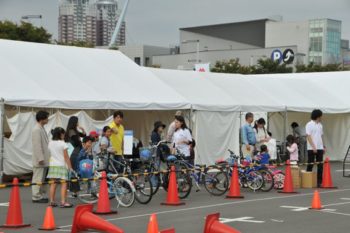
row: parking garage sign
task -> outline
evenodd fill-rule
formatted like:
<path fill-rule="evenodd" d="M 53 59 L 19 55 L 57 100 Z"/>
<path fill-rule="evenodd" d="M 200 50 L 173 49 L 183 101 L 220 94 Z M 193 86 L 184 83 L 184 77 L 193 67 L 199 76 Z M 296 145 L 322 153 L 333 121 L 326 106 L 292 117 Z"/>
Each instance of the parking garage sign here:
<path fill-rule="evenodd" d="M 279 50 L 277 49 L 273 51 L 271 55 L 271 60 L 274 61 L 278 61 L 278 64 L 280 64 L 282 60 L 283 56 L 282 52 Z"/>
<path fill-rule="evenodd" d="M 290 64 L 293 63 L 295 55 L 292 49 L 285 49 L 283 53 L 282 52 L 281 50 L 277 49 L 275 51 L 274 49 L 271 55 L 271 60 L 273 61 L 277 61 L 279 65 L 282 62 L 286 64 Z"/>

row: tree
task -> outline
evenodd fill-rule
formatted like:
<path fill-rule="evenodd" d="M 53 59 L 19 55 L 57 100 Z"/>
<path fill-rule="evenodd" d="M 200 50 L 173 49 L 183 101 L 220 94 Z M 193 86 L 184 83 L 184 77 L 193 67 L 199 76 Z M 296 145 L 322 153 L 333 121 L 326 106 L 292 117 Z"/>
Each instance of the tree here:
<path fill-rule="evenodd" d="M 51 34 L 47 32 L 47 30 L 42 27 L 36 27 L 30 23 L 24 22 L 22 20 L 20 24 L 17 24 L 10 21 L 0 21 L 0 38 L 3 39 L 15 40 L 33 42 L 46 43 L 50 43 L 52 35 Z"/>
<path fill-rule="evenodd" d="M 296 72 L 300 73 L 301 72 L 326 72 L 335 71 L 339 71 L 346 70 L 341 66 L 343 65 L 337 64 L 330 64 L 324 65 L 324 66 L 312 63 L 310 63 L 306 66 L 304 65 L 300 65 L 296 66 Z"/>
<path fill-rule="evenodd" d="M 258 64 L 256 67 L 255 73 L 258 74 L 280 73 L 291 73 L 293 72 L 293 68 L 291 67 L 287 67 L 287 65 L 283 63 L 281 66 L 278 61 L 274 61 L 270 59 L 260 59 L 258 60 Z"/>
<path fill-rule="evenodd" d="M 278 62 L 275 62 L 270 59 L 259 59 L 258 61 L 258 65 L 254 66 L 246 66 L 242 65 L 239 63 L 239 59 L 232 59 L 228 61 L 217 61 L 214 67 L 211 71 L 213 72 L 224 73 L 230 73 L 251 74 L 258 74 L 279 73 L 289 73 L 293 72 L 293 68 L 289 67 L 285 64 L 280 65 Z"/>
<path fill-rule="evenodd" d="M 69 43 L 57 42 L 58 45 L 73 46 L 80 47 L 91 48 L 95 47 L 93 46 L 95 45 L 89 42 L 83 41 L 76 41 Z"/>

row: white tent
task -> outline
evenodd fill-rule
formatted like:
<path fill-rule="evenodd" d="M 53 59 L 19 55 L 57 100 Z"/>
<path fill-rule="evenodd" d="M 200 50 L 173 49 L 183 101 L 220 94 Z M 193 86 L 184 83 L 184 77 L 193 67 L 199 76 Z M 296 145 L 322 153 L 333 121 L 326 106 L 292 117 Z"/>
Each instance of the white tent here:
<path fill-rule="evenodd" d="M 141 68 L 118 51 L 81 48 L 0 40 L 0 98 L 2 98 L 0 113 L 4 115 L 4 106 L 14 106 L 55 109 L 88 110 L 106 110 L 119 109 L 126 110 L 125 128 L 135 130 L 137 136 L 147 142 L 154 120 L 162 120 L 168 125 L 173 118 L 174 110 L 180 109 L 187 110 L 197 143 L 197 162 L 212 164 L 216 159 L 225 155 L 228 147 L 238 152 L 240 112 L 251 111 L 284 112 L 284 119 L 278 114 L 270 114 L 270 129 L 278 139 L 284 139 L 290 122 L 296 120 L 303 124 L 308 120 L 309 113 L 315 108 L 320 108 L 326 113 L 324 125 L 328 149 L 332 159 L 340 159 L 349 143 L 350 113 L 350 96 L 347 89 L 350 83 L 350 72 L 263 75 L 249 76 L 226 74 L 203 73 Z M 29 136 L 33 121 L 33 114 L 25 114 L 21 113 L 7 119 L 13 135 L 9 140 L 1 141 L 5 146 L 4 156 L 10 166 L 21 164 L 22 170 L 30 169 L 31 153 L 30 140 Z M 100 121 L 95 121 L 83 113 L 76 113 L 88 130 L 99 128 L 110 120 L 108 115 Z M 52 125 L 64 126 L 67 116 L 59 112 L 52 115 Z M 1 135 L 5 132 L 2 127 Z"/>

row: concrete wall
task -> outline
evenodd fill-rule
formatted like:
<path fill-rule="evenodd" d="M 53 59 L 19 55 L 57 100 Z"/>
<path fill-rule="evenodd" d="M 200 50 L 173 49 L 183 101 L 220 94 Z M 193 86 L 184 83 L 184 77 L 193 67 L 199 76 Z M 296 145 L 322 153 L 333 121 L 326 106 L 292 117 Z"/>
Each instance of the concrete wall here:
<path fill-rule="evenodd" d="M 197 47 L 197 43 L 196 42 L 188 43 L 181 43 L 187 40 L 199 40 L 199 50 L 201 51 L 212 50 L 224 50 L 241 49 L 260 48 L 257 46 L 251 45 L 233 41 L 218 38 L 201 34 L 185 31 L 180 30 L 180 53 L 185 53 L 196 52 Z"/>
<path fill-rule="evenodd" d="M 170 54 L 170 48 L 159 47 L 155 46 L 141 45 L 135 45 L 131 46 L 120 46 L 119 49 L 122 53 L 129 57 L 131 60 L 135 61 L 135 58 L 139 57 L 141 60 L 140 66 L 146 66 L 146 57 L 147 58 L 149 58 L 149 64 L 147 64 L 149 66 L 153 65 L 152 58 L 156 55 L 163 55 Z"/>
<path fill-rule="evenodd" d="M 252 49 L 236 50 L 214 51 L 204 51 L 200 52 L 199 58 L 201 63 L 211 63 L 211 67 L 213 67 L 217 61 L 234 59 L 235 58 L 239 58 L 241 64 L 247 66 L 252 65 L 256 65 L 258 60 L 265 57 L 270 58 L 273 50 L 278 49 L 283 51 L 288 48 L 292 49 L 295 53 L 299 52 L 297 46 L 286 46 L 284 47 L 279 47 Z M 180 69 L 191 70 L 194 68 L 196 56 L 196 53 L 190 53 L 186 54 L 182 54 L 162 56 L 154 56 L 153 59 L 154 64 L 160 64 L 161 68 L 170 69 Z"/>
<path fill-rule="evenodd" d="M 304 60 L 306 64 L 308 62 L 309 44 L 309 21 L 295 22 L 279 22 L 267 21 L 266 24 L 265 43 L 265 47 L 287 46 L 292 45 L 296 45 L 298 48 L 298 53 L 302 53 L 306 55 Z"/>

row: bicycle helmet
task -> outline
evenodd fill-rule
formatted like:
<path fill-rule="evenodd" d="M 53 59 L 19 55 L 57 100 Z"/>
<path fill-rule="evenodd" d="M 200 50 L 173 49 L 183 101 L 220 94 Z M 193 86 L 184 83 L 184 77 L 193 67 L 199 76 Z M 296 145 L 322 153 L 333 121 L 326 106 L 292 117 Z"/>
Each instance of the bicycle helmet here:
<path fill-rule="evenodd" d="M 148 148 L 141 148 L 140 151 L 139 156 L 140 154 L 140 160 L 143 162 L 147 162 L 151 160 L 152 158 L 152 154 L 150 149 Z"/>
<path fill-rule="evenodd" d="M 172 162 L 177 160 L 177 157 L 173 155 L 169 155 L 167 158 L 168 163 L 169 162 Z"/>
<path fill-rule="evenodd" d="M 81 178 L 91 178 L 93 175 L 93 160 L 87 159 L 83 159 L 85 160 L 81 160 L 79 164 L 79 173 Z"/>

